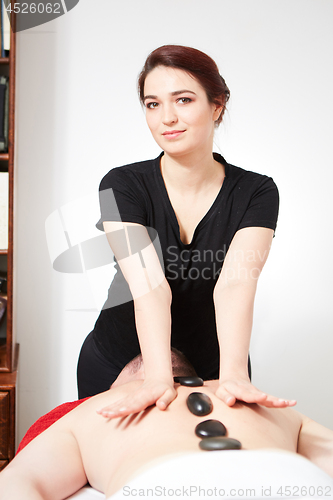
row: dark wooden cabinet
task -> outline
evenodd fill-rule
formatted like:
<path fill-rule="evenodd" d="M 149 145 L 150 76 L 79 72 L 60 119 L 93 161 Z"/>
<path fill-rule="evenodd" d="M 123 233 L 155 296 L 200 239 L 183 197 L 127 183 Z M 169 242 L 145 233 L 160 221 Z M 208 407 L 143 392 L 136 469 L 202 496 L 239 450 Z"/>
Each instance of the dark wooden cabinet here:
<path fill-rule="evenodd" d="M 0 376 L 0 470 L 4 468 L 15 455 L 15 445 L 16 399 L 17 370 L 10 373 L 2 373 Z"/>
<path fill-rule="evenodd" d="M 13 18 L 10 36 L 10 46 L 9 57 L 0 58 L 0 75 L 8 77 L 8 97 L 9 108 L 8 117 L 8 151 L 0 152 L 0 172 L 8 172 L 8 248 L 0 248 L 0 273 L 7 272 L 7 289 L 5 293 L 7 301 L 6 315 L 2 318 L 0 326 L 0 471 L 14 457 L 15 449 L 16 405 L 17 377 L 18 349 L 15 339 L 15 332 L 13 328 L 13 236 L 14 178 L 15 108 L 15 48 L 16 36 L 14 23 L 16 18 Z"/>
<path fill-rule="evenodd" d="M 6 463 L 6 461 L 8 458 L 8 446 L 9 442 L 8 427 L 10 419 L 10 406 L 9 402 L 10 398 L 10 391 L 0 392 L 0 459 Z"/>

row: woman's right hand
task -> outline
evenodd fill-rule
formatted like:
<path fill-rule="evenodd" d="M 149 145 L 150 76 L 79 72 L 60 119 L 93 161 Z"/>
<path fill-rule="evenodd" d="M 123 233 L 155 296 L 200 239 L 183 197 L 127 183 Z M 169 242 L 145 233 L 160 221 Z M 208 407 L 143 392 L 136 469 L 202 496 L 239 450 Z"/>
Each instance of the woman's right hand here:
<path fill-rule="evenodd" d="M 173 385 L 173 380 L 171 383 L 163 380 L 152 380 L 146 379 L 140 387 L 127 396 L 97 411 L 97 413 L 106 418 L 116 418 L 138 413 L 155 404 L 160 410 L 165 410 L 178 394 Z"/>

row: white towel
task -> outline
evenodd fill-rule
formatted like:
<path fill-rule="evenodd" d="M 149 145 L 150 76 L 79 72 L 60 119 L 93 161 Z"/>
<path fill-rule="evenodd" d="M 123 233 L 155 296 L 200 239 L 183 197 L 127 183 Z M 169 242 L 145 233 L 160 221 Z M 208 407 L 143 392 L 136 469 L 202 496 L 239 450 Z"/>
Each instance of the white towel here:
<path fill-rule="evenodd" d="M 143 468 L 138 475 L 130 481 L 120 490 L 109 498 L 113 500 L 158 499 L 166 500 L 177 499 L 204 500 L 208 498 L 217 500 L 236 499 L 249 499 L 253 500 L 262 499 L 270 500 L 293 499 L 333 499 L 333 478 L 302 456 L 283 451 L 266 450 L 236 450 L 205 452 L 201 451 L 187 454 L 178 455 L 168 459 L 159 459 L 148 467 Z M 85 487 L 69 499 L 74 500 L 90 500 L 105 499 L 104 495 L 90 487 Z"/>

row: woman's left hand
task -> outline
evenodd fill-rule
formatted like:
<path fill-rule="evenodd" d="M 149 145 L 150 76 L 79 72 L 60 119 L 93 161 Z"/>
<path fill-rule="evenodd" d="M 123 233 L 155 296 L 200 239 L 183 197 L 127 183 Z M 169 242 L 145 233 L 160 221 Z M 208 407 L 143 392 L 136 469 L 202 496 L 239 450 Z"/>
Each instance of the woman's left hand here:
<path fill-rule="evenodd" d="M 233 406 L 236 402 L 238 400 L 248 403 L 254 403 L 271 408 L 283 408 L 296 405 L 296 400 L 288 400 L 275 397 L 267 394 L 259 390 L 246 378 L 227 377 L 219 381 L 219 386 L 216 392 L 216 396 L 223 401 L 229 406 Z"/>

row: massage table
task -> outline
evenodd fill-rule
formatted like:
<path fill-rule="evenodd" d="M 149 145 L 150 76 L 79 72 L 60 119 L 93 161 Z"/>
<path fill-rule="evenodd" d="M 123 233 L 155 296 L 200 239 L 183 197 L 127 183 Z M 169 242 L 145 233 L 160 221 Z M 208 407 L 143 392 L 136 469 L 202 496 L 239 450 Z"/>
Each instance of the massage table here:
<path fill-rule="evenodd" d="M 188 498 L 195 500 L 206 498 L 223 499 L 229 498 L 256 499 L 310 499 L 321 498 L 322 500 L 333 499 L 333 478 L 302 456 L 274 449 L 248 450 L 231 450 L 206 452 L 198 450 L 198 452 L 184 453 L 177 453 L 173 456 L 162 457 L 139 470 L 137 475 L 131 479 L 125 487 L 114 494 L 112 500 L 140 498 L 160 498 L 164 499 L 179 498 Z M 80 400 L 61 405 L 40 418 L 27 432 L 20 444 L 17 453 L 35 437 L 57 420 L 86 400 Z M 67 500 L 105 500 L 105 495 L 87 485 Z"/>

